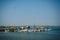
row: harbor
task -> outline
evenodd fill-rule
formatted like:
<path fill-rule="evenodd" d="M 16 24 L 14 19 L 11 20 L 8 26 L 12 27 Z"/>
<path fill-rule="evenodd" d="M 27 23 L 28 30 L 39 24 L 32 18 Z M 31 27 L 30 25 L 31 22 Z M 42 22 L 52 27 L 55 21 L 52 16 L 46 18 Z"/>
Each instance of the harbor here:
<path fill-rule="evenodd" d="M 60 27 L 52 27 L 53 30 L 50 30 L 50 31 L 43 31 L 44 30 L 36 32 L 37 30 L 36 31 L 34 30 L 31 32 L 31 31 L 28 31 L 31 30 L 30 28 L 27 32 L 26 29 L 23 30 L 22 29 L 20 29 L 20 27 L 12 27 L 12 28 L 10 28 L 11 26 L 6 29 L 5 26 L 4 29 L 5 31 L 2 30 L 3 29 L 3 26 L 2 29 L 0 28 L 0 40 L 57 40 L 57 39 L 60 40 Z M 17 28 L 19 28 L 18 31 Z M 14 30 L 12 28 L 14 28 Z M 9 29 L 8 28 L 9 28 Z M 10 29 L 10 30 L 9 30 Z M 20 29 L 20 30 L 19 29 Z M 35 32 L 34 32 L 35 31 Z"/>
<path fill-rule="evenodd" d="M 48 32 L 0 32 L 0 40 L 60 40 L 60 31 L 50 31 Z"/>
<path fill-rule="evenodd" d="M 25 25 L 21 26 L 1 26 L 0 28 L 0 32 L 43 32 L 50 31 L 52 29 L 50 27 L 38 26 L 34 26 Z"/>

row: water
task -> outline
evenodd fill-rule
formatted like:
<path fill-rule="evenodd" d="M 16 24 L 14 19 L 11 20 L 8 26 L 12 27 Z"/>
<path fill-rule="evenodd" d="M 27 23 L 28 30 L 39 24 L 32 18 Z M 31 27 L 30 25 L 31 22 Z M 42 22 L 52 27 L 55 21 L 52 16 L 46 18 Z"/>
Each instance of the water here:
<path fill-rule="evenodd" d="M 56 30 L 52 30 L 54 31 L 44 32 L 0 32 L 0 40 L 60 40 L 60 31 Z"/>
<path fill-rule="evenodd" d="M 56 31 L 52 31 L 50 32 L 20 32 L 22 33 L 18 32 L 5 32 L 7 33 L 3 32 L 0 32 L 0 40 L 55 40 L 60 39 L 59 36 L 60 38 L 60 32 Z"/>

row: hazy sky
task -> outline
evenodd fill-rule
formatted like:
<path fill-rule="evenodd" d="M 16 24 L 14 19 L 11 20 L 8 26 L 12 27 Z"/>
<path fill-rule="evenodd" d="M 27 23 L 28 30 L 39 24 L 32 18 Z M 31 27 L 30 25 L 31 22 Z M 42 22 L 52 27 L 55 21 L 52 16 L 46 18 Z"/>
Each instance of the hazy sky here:
<path fill-rule="evenodd" d="M 60 16 L 59 12 L 60 14 L 59 10 L 60 12 L 59 8 L 60 10 L 60 1 L 58 0 L 0 0 L 0 25 L 8 25 L 13 24 L 18 25 L 23 24 L 27 24 L 34 25 L 32 24 L 41 25 L 60 25 L 60 21 L 59 23 L 60 20 L 59 16 Z"/>

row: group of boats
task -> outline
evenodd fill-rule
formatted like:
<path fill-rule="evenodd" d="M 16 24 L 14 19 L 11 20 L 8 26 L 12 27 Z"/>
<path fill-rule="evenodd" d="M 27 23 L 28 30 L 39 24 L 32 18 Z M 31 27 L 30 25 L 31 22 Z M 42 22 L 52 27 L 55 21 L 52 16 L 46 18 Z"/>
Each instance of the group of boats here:
<path fill-rule="evenodd" d="M 9 26 L 7 27 L 0 28 L 0 31 L 9 32 L 43 32 L 50 31 L 52 29 L 48 27 L 38 26 Z"/>

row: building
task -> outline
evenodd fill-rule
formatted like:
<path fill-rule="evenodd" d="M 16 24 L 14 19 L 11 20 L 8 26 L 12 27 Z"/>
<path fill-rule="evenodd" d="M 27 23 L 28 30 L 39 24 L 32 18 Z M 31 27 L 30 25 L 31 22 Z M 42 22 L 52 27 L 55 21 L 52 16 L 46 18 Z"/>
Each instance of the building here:
<path fill-rule="evenodd" d="M 8 32 L 10 30 L 5 26 L 0 26 L 0 32 Z"/>
<path fill-rule="evenodd" d="M 17 31 L 17 26 L 9 26 L 9 32 L 17 32 L 18 30 Z"/>

